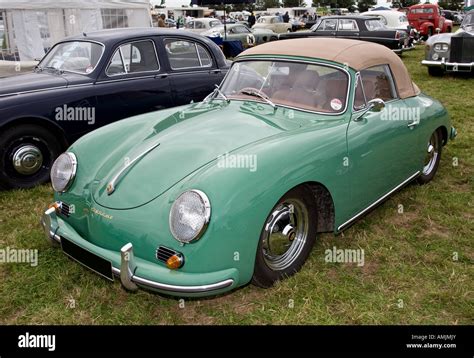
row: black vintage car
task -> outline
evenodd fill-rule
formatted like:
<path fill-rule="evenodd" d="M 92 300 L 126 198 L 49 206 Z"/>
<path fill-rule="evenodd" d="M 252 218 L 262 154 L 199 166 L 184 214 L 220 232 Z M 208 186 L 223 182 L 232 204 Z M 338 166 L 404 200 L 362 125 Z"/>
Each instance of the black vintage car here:
<path fill-rule="evenodd" d="M 308 37 L 318 36 L 325 37 L 332 37 L 343 38 L 367 41 L 381 44 L 393 50 L 394 52 L 401 53 L 407 36 L 407 32 L 388 28 L 377 18 L 366 16 L 329 16 L 320 18 L 316 24 L 308 31 L 302 31 L 291 33 L 280 34 L 278 39 L 286 39 Z"/>
<path fill-rule="evenodd" d="M 45 56 L 32 73 L 0 79 L 0 186 L 8 188 L 27 188 L 48 181 L 50 168 L 56 157 L 69 145 L 81 136 L 99 127 L 124 118 L 150 111 L 186 104 L 192 101 L 201 101 L 220 83 L 230 66 L 218 46 L 205 37 L 187 32 L 165 29 L 135 29 L 105 30 L 68 38 L 55 45 Z"/>

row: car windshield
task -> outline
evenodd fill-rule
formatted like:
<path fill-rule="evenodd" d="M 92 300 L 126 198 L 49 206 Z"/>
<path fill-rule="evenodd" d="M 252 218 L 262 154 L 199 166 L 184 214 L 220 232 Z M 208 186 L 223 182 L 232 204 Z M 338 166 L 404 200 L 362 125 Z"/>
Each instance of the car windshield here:
<path fill-rule="evenodd" d="M 94 71 L 103 53 L 103 45 L 86 41 L 72 41 L 60 43 L 53 47 L 49 53 L 43 58 L 38 67 L 41 69 L 52 69 L 83 74 L 88 74 Z"/>
<path fill-rule="evenodd" d="M 474 13 L 469 13 L 471 14 L 466 15 L 462 23 L 462 27 L 474 27 Z"/>
<path fill-rule="evenodd" d="M 335 114 L 343 112 L 346 106 L 346 100 L 348 88 L 348 74 L 341 69 L 320 64 L 299 63 L 283 61 L 256 60 L 254 61 L 241 61 L 234 64 L 225 79 L 221 87 L 222 93 L 229 99 L 262 101 L 261 102 L 312 111 Z"/>
<path fill-rule="evenodd" d="M 367 29 L 370 31 L 376 31 L 386 29 L 386 26 L 378 19 L 374 19 L 372 20 L 367 20 L 365 21 Z"/>

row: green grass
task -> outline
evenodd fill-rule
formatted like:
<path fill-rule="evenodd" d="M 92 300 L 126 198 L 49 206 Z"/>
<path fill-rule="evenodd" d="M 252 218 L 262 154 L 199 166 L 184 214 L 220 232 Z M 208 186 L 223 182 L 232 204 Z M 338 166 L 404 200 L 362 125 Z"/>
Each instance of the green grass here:
<path fill-rule="evenodd" d="M 444 149 L 441 163 L 436 179 L 426 186 L 410 185 L 338 237 L 330 234 L 321 235 L 308 261 L 300 273 L 265 291 L 250 285 L 223 296 L 198 300 L 186 300 L 183 307 L 177 299 L 141 291 L 133 294 L 125 292 L 117 281 L 112 284 L 70 260 L 45 240 L 39 224 L 39 218 L 45 206 L 51 201 L 52 192 L 47 185 L 32 190 L 0 192 L 0 247 L 39 249 L 39 266 L 33 267 L 23 264 L 0 264 L 0 323 L 5 324 L 474 324 L 474 252 L 473 248 L 474 228 L 473 172 L 474 166 L 472 146 L 474 142 L 474 79 L 449 76 L 438 78 L 428 77 L 426 68 L 420 65 L 423 54 L 422 46 L 415 50 L 402 56 L 414 80 L 424 92 L 442 101 L 449 111 L 459 134 L 457 139 Z M 365 264 L 362 268 L 352 264 L 324 263 L 325 249 L 334 247 L 342 248 L 361 248 L 365 250 Z M 404 214 L 398 214 L 399 203 L 404 206 Z M 70 299 L 75 300 L 75 308 L 70 307 Z M 453 158 L 457 158 L 458 165 L 453 167 Z M 456 252 L 459 260 L 452 260 Z"/>

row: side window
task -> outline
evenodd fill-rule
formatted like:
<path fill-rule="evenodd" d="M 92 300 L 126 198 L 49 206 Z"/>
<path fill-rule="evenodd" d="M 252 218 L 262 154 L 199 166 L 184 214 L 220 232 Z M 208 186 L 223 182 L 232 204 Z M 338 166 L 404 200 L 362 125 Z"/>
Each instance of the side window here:
<path fill-rule="evenodd" d="M 339 22 L 339 26 L 338 30 L 341 31 L 358 31 L 358 27 L 355 20 L 351 19 L 340 19 Z"/>
<path fill-rule="evenodd" d="M 325 19 L 327 20 L 322 21 L 321 25 L 318 27 L 318 31 L 335 31 L 337 26 L 337 20 L 335 19 Z"/>
<path fill-rule="evenodd" d="M 191 41 L 176 39 L 166 39 L 164 42 L 168 58 L 172 69 L 180 69 L 206 67 L 212 67 L 212 62 L 211 56 L 209 53 L 202 45 Z"/>
<path fill-rule="evenodd" d="M 366 106 L 366 101 L 363 87 L 361 77 L 360 75 L 356 77 L 359 79 L 357 80 L 356 85 L 354 101 L 354 110 L 360 110 L 365 108 Z"/>
<path fill-rule="evenodd" d="M 158 61 L 154 43 L 152 40 L 145 40 L 125 44 L 120 46 L 115 52 L 106 71 L 107 76 L 113 76 L 131 73 L 151 72 L 159 70 L 159 62 Z"/>
<path fill-rule="evenodd" d="M 361 71 L 362 84 L 363 84 L 366 100 L 369 101 L 375 98 L 379 98 L 385 101 L 388 101 L 397 98 L 396 91 L 391 72 L 388 65 L 379 65 Z"/>

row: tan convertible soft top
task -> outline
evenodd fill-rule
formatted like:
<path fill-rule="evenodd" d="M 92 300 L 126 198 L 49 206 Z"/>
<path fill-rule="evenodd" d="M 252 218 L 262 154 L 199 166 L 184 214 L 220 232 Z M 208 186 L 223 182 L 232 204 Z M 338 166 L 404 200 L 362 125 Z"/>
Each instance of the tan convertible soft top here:
<path fill-rule="evenodd" d="M 419 89 L 412 81 L 405 66 L 399 56 L 386 47 L 381 45 L 369 42 L 345 39 L 325 38 L 305 38 L 301 39 L 293 39 L 267 43 L 254 47 L 243 52 L 238 57 L 253 55 L 299 56 L 322 59 L 347 65 L 357 71 L 378 65 L 387 64 L 390 66 L 392 72 L 396 83 L 400 98 L 407 98 L 419 94 Z"/>

